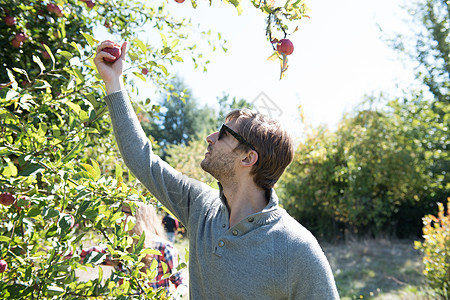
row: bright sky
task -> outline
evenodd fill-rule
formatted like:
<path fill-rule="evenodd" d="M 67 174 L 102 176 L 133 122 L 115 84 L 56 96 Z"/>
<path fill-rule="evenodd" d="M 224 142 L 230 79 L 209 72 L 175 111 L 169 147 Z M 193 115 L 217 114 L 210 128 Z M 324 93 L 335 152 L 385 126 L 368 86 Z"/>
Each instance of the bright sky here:
<path fill-rule="evenodd" d="M 225 4 L 220 1 L 213 1 L 211 8 L 206 0 L 199 0 L 199 6 L 196 10 L 192 8 L 189 0 L 179 5 L 173 0 L 169 0 L 168 6 L 172 14 L 191 18 L 194 24 L 199 23 L 202 29 L 221 33 L 227 41 L 228 52 L 218 51 L 210 53 L 210 62 L 207 73 L 193 67 L 192 63 L 188 62 L 177 64 L 174 69 L 192 90 L 194 96 L 200 103 L 217 107 L 216 98 L 226 92 L 233 96 L 261 104 L 261 98 L 257 98 L 262 92 L 282 110 L 272 115 L 288 126 L 295 135 L 299 135 L 302 129 L 299 120 L 298 106 L 302 106 L 307 122 L 315 125 L 324 124 L 333 129 L 345 112 L 350 110 L 361 101 L 364 95 L 379 91 L 393 91 L 397 83 L 409 82 L 413 80 L 412 72 L 405 67 L 394 53 L 381 41 L 377 23 L 388 32 L 396 32 L 403 29 L 405 25 L 402 21 L 403 12 L 399 7 L 401 0 L 380 0 L 376 1 L 358 0 L 306 0 L 306 4 L 311 8 L 310 19 L 305 19 L 299 22 L 299 30 L 289 37 L 294 45 L 294 52 L 289 58 L 289 67 L 284 78 L 279 81 L 280 69 L 279 63 L 266 60 L 274 52 L 265 37 L 265 15 L 254 8 L 249 1 L 243 1 L 244 11 L 240 17 L 233 5 Z"/>

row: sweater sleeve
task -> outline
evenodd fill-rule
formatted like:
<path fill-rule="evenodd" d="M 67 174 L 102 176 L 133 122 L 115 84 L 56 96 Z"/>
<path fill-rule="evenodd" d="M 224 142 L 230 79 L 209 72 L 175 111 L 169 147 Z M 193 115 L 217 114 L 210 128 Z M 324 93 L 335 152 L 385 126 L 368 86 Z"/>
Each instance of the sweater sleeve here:
<path fill-rule="evenodd" d="M 320 300 L 323 299 L 338 300 L 339 296 L 332 271 L 329 263 L 323 251 L 314 236 L 305 228 L 290 217 L 285 224 L 288 235 L 287 240 L 288 240 L 286 252 L 288 258 L 287 273 L 288 289 L 289 299 Z"/>
<path fill-rule="evenodd" d="M 189 215 L 192 203 L 201 201 L 207 197 L 199 197 L 203 193 L 208 192 L 209 188 L 204 184 L 183 175 L 171 167 L 159 157 L 153 153 L 151 143 L 145 134 L 131 105 L 130 101 L 126 92 L 122 90 L 106 96 L 105 98 L 110 114 L 117 143 L 122 156 L 126 165 L 141 183 L 164 205 L 186 226 L 188 226 L 189 220 Z"/>

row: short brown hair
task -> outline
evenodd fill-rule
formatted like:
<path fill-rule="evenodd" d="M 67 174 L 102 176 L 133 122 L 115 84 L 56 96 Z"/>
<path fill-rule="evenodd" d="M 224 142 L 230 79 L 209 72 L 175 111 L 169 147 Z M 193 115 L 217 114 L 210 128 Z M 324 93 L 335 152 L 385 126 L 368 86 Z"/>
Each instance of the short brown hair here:
<path fill-rule="evenodd" d="M 292 161 L 294 154 L 294 147 L 292 137 L 284 130 L 279 122 L 263 114 L 246 109 L 238 109 L 232 111 L 226 116 L 225 121 L 229 121 L 234 120 L 236 125 L 235 131 L 244 137 L 246 141 L 253 145 L 258 153 L 258 161 L 253 167 L 251 172 L 254 176 L 254 181 L 257 185 L 265 190 L 272 188 L 278 180 L 286 168 Z M 234 150 L 248 151 L 252 150 L 248 146 L 241 144 Z"/>

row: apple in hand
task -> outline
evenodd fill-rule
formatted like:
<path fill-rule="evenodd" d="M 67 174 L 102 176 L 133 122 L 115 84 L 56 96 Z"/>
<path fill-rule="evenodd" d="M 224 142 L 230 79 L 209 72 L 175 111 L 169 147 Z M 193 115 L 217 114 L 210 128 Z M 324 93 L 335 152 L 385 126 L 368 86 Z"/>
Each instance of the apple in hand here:
<path fill-rule="evenodd" d="M 121 55 L 121 50 L 119 46 L 117 45 L 118 46 L 104 48 L 102 51 L 104 51 L 114 56 L 115 58 L 116 59 L 112 59 L 108 57 L 106 57 L 103 59 L 107 62 L 115 62 Z"/>
<path fill-rule="evenodd" d="M 293 53 L 294 49 L 293 43 L 288 39 L 281 39 L 277 44 L 277 51 L 282 54 L 289 55 Z"/>

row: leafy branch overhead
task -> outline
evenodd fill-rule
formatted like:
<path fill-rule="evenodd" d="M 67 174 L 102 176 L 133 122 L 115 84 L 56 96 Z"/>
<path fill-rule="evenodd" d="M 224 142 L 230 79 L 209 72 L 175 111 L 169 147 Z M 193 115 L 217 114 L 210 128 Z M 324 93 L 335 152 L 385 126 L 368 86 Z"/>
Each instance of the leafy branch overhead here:
<path fill-rule="evenodd" d="M 258 9 L 263 13 L 267 15 L 266 20 L 266 37 L 274 49 L 274 52 L 268 59 L 272 61 L 278 60 L 280 63 L 280 79 L 282 79 L 288 67 L 288 55 L 292 54 L 293 50 L 293 45 L 287 36 L 295 33 L 298 29 L 297 21 L 298 21 L 304 18 L 309 18 L 309 14 L 311 11 L 304 2 L 304 0 L 287 0 L 283 1 L 279 0 L 250 0 L 254 7 Z M 224 0 L 225 3 L 229 3 L 235 6 L 239 15 L 243 12 L 242 4 L 243 0 Z M 192 6 L 196 9 L 198 0 L 191 0 Z M 183 3 L 185 0 L 174 0 L 179 3 Z M 211 6 L 213 1 L 209 0 Z M 285 45 L 290 42 L 290 46 Z M 288 51 L 284 49 L 289 48 Z"/>

